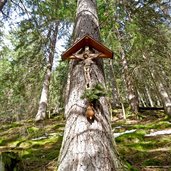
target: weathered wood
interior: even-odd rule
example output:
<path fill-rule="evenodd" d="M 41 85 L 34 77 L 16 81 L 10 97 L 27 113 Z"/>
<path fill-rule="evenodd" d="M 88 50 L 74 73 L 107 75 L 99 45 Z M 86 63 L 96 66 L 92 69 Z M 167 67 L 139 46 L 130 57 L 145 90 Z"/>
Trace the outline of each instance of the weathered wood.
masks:
<path fill-rule="evenodd" d="M 62 59 L 62 60 L 66 60 L 67 59 L 74 54 L 79 50 L 87 46 L 89 46 L 91 48 L 96 50 L 101 53 L 98 57 L 101 58 L 113 58 L 113 52 L 102 44 L 94 39 L 90 36 L 88 35 L 86 35 L 78 41 L 72 46 L 61 55 Z"/>

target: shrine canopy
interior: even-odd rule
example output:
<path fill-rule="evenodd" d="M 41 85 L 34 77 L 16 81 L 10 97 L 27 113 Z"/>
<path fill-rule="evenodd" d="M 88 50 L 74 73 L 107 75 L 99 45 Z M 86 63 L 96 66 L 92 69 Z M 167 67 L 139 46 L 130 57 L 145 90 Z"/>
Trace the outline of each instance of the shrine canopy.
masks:
<path fill-rule="evenodd" d="M 87 46 L 94 49 L 100 53 L 98 57 L 99 58 L 111 58 L 112 60 L 113 56 L 113 52 L 102 44 L 94 39 L 90 36 L 89 35 L 85 35 L 84 37 L 77 42 L 67 50 L 60 56 L 62 56 L 62 60 L 70 59 L 70 56 L 74 55 L 77 51 Z"/>

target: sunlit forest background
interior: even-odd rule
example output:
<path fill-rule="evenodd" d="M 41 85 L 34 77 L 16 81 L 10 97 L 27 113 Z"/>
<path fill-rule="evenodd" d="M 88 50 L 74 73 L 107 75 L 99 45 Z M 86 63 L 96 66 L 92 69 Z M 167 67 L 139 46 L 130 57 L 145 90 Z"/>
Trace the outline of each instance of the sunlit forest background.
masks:
<path fill-rule="evenodd" d="M 71 46 L 73 42 L 73 35 L 76 7 L 76 0 L 29 0 L 25 1 L 19 0 L 5 0 L 0 2 L 0 124 L 0 146 L 7 148 L 15 147 L 18 153 L 18 147 L 28 149 L 20 155 L 25 159 L 24 164 L 24 170 L 33 169 L 33 163 L 37 165 L 37 170 L 41 170 L 42 167 L 51 170 L 55 167 L 55 163 L 58 155 L 62 137 L 62 133 L 65 120 L 63 116 L 66 84 L 69 62 L 61 60 L 61 53 Z M 152 130 L 162 129 L 167 130 L 171 127 L 170 121 L 171 113 L 171 9 L 171 0 L 97 0 L 99 21 L 100 25 L 101 41 L 104 45 L 113 51 L 114 55 L 113 59 L 105 59 L 104 62 L 107 99 L 111 105 L 112 121 L 114 131 L 123 132 L 129 130 L 134 130 L 131 134 L 127 134 L 120 136 L 116 140 L 121 155 L 128 164 L 130 168 L 142 170 L 140 166 L 156 166 L 151 168 L 156 171 L 158 167 L 167 170 L 171 168 L 171 151 L 170 134 L 161 138 L 155 138 L 144 140 L 144 136 Z M 50 64 L 50 77 L 46 113 L 48 118 L 43 125 L 37 127 L 34 121 L 39 108 L 39 104 L 43 86 L 49 66 Z M 48 139 L 38 144 L 32 139 L 44 136 L 46 132 L 50 133 Z M 48 143 L 52 145 L 46 151 L 42 151 Z M 48 150 L 49 156 L 39 159 L 41 156 L 45 155 Z M 33 149 L 41 150 L 39 156 Z M 158 150 L 165 147 L 164 151 Z M 148 150 L 153 150 L 149 155 Z M 150 149 L 155 147 L 157 151 Z M 57 150 L 56 154 L 51 151 Z M 51 134 L 56 131 L 58 134 Z M 15 132 L 18 135 L 12 136 Z M 24 142 L 29 139 L 29 143 Z M 40 164 L 36 162 L 40 159 Z M 7 136 L 11 135 L 11 139 Z"/>
<path fill-rule="evenodd" d="M 38 105 L 46 68 L 47 68 L 48 56 L 50 51 L 52 38 L 50 35 L 55 24 L 58 23 L 58 30 L 54 57 L 53 68 L 50 85 L 48 105 L 48 110 L 63 108 L 63 92 L 65 87 L 67 75 L 67 62 L 62 62 L 60 57 L 61 51 L 67 48 L 72 41 L 72 33 L 74 26 L 74 16 L 76 8 L 76 1 L 35 1 L 19 2 L 8 1 L 1 10 L 1 15 L 0 68 L 0 98 L 1 108 L 0 112 L 1 116 L 11 119 L 27 118 L 34 117 L 38 109 Z M 164 102 L 161 97 L 161 93 L 156 84 L 160 81 L 168 92 L 168 96 L 170 96 L 170 60 L 171 56 L 170 49 L 170 1 L 140 1 L 98 1 L 98 11 L 100 23 L 101 38 L 103 43 L 114 52 L 114 57 L 113 61 L 105 60 L 105 66 L 106 80 L 109 96 L 111 101 L 117 101 L 113 105 L 121 103 L 128 104 L 127 91 L 128 88 L 127 81 L 124 75 L 132 79 L 132 83 L 139 99 L 139 106 L 156 107 L 162 107 Z M 113 97 L 112 91 L 116 91 L 117 88 L 119 98 Z M 154 70 L 156 77 L 152 75 L 152 70 Z M 126 59 L 126 67 L 122 61 Z"/>

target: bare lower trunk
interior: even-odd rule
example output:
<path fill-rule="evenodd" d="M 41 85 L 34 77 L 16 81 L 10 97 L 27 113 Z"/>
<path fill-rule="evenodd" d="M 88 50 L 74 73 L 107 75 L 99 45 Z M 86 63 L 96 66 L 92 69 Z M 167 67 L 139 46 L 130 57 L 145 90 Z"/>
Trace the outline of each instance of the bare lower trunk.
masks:
<path fill-rule="evenodd" d="M 128 64 L 125 54 L 124 50 L 121 48 L 120 50 L 122 61 L 123 70 L 124 74 L 124 79 L 126 84 L 127 90 L 127 94 L 129 103 L 133 112 L 136 113 L 138 113 L 138 109 L 139 105 L 137 93 L 134 86 L 132 78 L 128 70 Z"/>
<path fill-rule="evenodd" d="M 143 98 L 143 97 L 139 91 L 137 91 L 139 99 L 141 99 L 139 101 L 141 102 L 143 107 L 146 107 L 146 104 Z"/>
<path fill-rule="evenodd" d="M 161 102 L 157 96 L 156 95 L 156 99 L 157 103 L 156 101 L 157 106 L 162 106 L 161 103 Z"/>
<path fill-rule="evenodd" d="M 118 90 L 116 80 L 115 73 L 114 72 L 112 60 L 110 60 L 109 63 L 109 71 L 110 79 L 112 86 L 112 98 L 113 102 L 112 100 L 112 106 L 113 108 L 121 106 L 120 103 Z"/>
<path fill-rule="evenodd" d="M 113 138 L 111 131 L 110 120 L 110 116 L 106 99 L 102 96 L 99 101 L 95 107 L 95 119 L 93 123 L 89 122 L 85 116 L 86 108 L 86 100 L 81 99 L 80 97 L 83 93 L 85 88 L 85 82 L 82 68 L 84 67 L 79 63 L 74 69 L 72 73 L 72 81 L 70 85 L 70 95 L 67 103 L 65 109 L 65 114 L 67 119 L 61 152 L 59 160 L 59 166 L 58 171 L 92 171 L 97 170 L 102 171 L 111 170 L 113 171 L 119 169 L 121 166 L 118 157 L 117 153 L 114 149 Z M 95 64 L 92 67 L 91 79 L 93 80 L 93 84 L 99 82 L 104 84 L 103 73 L 99 70 Z"/>
<path fill-rule="evenodd" d="M 87 99 L 80 99 L 86 88 L 86 81 L 84 71 L 84 66 L 83 62 L 77 61 L 71 61 L 70 64 L 70 70 L 67 85 L 67 95 L 65 109 L 66 123 L 62 145 L 58 162 L 59 162 L 58 171 L 109 171 L 122 170 L 122 166 L 117 153 L 115 149 L 110 122 L 109 106 L 105 97 L 101 97 L 100 100 L 96 101 L 94 107 L 95 117 L 93 121 L 88 120 L 85 115 L 87 106 Z M 96 10 L 96 0 L 77 0 L 77 20 L 75 30 L 76 40 L 78 40 L 87 33 L 95 39 L 99 41 L 99 29 Z M 103 69 L 99 60 L 94 60 L 91 66 L 90 79 L 91 85 L 95 85 L 96 83 L 100 83 L 104 86 L 104 76 Z"/>
<path fill-rule="evenodd" d="M 122 98 L 120 95 L 118 86 L 117 85 L 115 74 L 113 66 L 113 61 L 110 60 L 109 64 L 110 68 L 110 73 L 112 85 L 112 95 L 113 99 L 112 106 L 114 108 L 121 106 L 122 110 L 123 118 L 126 119 L 126 115 L 124 106 Z"/>
<path fill-rule="evenodd" d="M 39 104 L 38 112 L 37 112 L 35 120 L 37 121 L 44 120 L 47 116 L 46 109 L 47 111 L 48 98 L 50 82 L 52 69 L 54 56 L 56 41 L 58 30 L 58 28 L 59 22 L 56 22 L 53 27 L 50 28 L 50 33 L 49 31 L 50 35 L 49 34 L 50 38 L 50 43 L 49 52 L 47 68 L 45 75 L 44 83 L 43 84 L 43 88 L 41 94 L 41 96 Z"/>
<path fill-rule="evenodd" d="M 145 86 L 145 89 L 147 94 L 148 100 L 150 104 L 151 107 L 154 107 L 154 104 L 149 90 L 147 86 Z"/>
<path fill-rule="evenodd" d="M 149 70 L 151 71 L 151 74 L 156 86 L 158 92 L 160 96 L 164 107 L 165 113 L 169 116 L 171 116 L 171 99 L 168 92 L 167 91 L 167 90 L 163 84 L 160 78 L 160 75 L 156 73 L 154 69 Z"/>
<path fill-rule="evenodd" d="M 129 103 L 129 104 L 131 108 L 134 113 L 138 113 L 139 104 L 138 100 L 138 96 L 134 85 L 133 80 L 129 72 L 128 64 L 124 49 L 123 49 L 121 45 L 120 48 L 121 61 L 123 69 L 124 80 L 126 85 L 127 91 L 127 95 Z M 116 33 L 117 33 L 116 35 L 118 39 L 118 41 L 122 42 L 121 41 L 122 37 L 121 39 L 120 31 L 116 28 Z"/>
<path fill-rule="evenodd" d="M 50 67 L 49 69 L 48 67 L 45 75 L 45 79 L 43 84 L 43 88 L 41 94 L 41 96 L 39 104 L 38 112 L 35 119 L 36 121 L 43 120 L 47 117 L 46 112 L 48 100 L 49 87 L 50 83 L 51 71 Z"/>

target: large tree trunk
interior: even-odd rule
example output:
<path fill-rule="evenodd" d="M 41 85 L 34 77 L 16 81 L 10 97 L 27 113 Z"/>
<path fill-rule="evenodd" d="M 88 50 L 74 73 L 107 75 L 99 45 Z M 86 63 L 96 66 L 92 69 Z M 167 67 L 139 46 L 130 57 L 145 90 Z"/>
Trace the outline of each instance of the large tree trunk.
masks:
<path fill-rule="evenodd" d="M 54 58 L 55 48 L 57 38 L 59 22 L 55 22 L 57 23 L 54 23 L 54 27 L 50 27 L 50 36 L 49 34 L 50 38 L 49 53 L 47 67 L 45 75 L 45 78 L 43 84 L 43 88 L 41 94 L 41 96 L 39 104 L 38 112 L 37 112 L 35 120 L 37 121 L 44 120 L 47 116 L 46 111 L 48 102 L 48 98 L 50 82 L 51 75 L 53 63 Z"/>
<path fill-rule="evenodd" d="M 101 97 L 96 103 L 94 107 L 95 109 L 95 119 L 91 122 L 87 119 L 85 115 L 87 106 L 87 99 L 81 99 L 82 94 L 86 88 L 86 81 L 84 77 L 83 62 L 75 61 L 70 61 L 70 70 L 67 85 L 67 95 L 65 107 L 65 111 L 66 123 L 62 145 L 58 162 L 59 162 L 58 171 L 109 171 L 122 170 L 122 166 L 117 153 L 115 149 L 114 141 L 110 124 L 110 120 L 109 107 L 107 101 L 105 97 Z M 99 28 L 98 19 L 96 11 L 96 0 L 77 0 L 77 14 L 75 30 L 75 39 L 76 41 L 83 37 L 87 33 L 95 39 L 99 41 Z M 105 87 L 103 69 L 101 60 L 95 60 L 91 66 L 91 71 L 90 75 L 91 79 L 91 85 L 95 85 L 96 83 L 100 83 Z"/>

